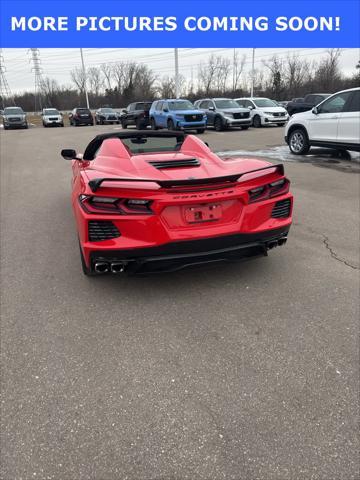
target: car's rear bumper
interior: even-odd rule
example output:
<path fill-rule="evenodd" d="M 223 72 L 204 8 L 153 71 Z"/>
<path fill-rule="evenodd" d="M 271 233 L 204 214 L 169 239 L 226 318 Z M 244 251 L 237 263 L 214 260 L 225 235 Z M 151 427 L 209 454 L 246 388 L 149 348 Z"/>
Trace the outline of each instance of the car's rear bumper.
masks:
<path fill-rule="evenodd" d="M 90 253 L 90 268 L 94 273 L 99 265 L 103 266 L 103 272 L 138 274 L 145 274 L 174 271 L 203 264 L 231 262 L 251 257 L 266 255 L 268 250 L 285 243 L 290 226 L 288 225 L 280 228 L 249 234 L 239 234 L 224 236 L 220 236 L 196 240 L 172 242 L 159 246 L 144 248 L 117 250 L 95 250 Z"/>

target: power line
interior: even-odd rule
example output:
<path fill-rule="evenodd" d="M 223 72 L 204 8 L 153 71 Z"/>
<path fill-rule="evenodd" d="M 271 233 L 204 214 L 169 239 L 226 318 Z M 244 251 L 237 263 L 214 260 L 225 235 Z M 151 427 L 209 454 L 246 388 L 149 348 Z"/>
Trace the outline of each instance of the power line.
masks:
<path fill-rule="evenodd" d="M 0 95 L 2 103 L 2 108 L 4 109 L 6 104 L 6 100 L 8 99 L 12 100 L 12 103 L 15 104 L 13 96 L 5 74 L 6 70 L 5 64 L 4 63 L 4 59 L 2 51 L 2 49 L 0 49 Z"/>
<path fill-rule="evenodd" d="M 33 64 L 32 70 L 35 75 L 35 84 L 34 107 L 34 112 L 41 111 L 42 109 L 42 102 L 41 93 L 43 84 L 42 71 L 40 56 L 40 52 L 38 48 L 31 48 L 31 60 Z M 39 107 L 39 109 L 36 108 Z"/>

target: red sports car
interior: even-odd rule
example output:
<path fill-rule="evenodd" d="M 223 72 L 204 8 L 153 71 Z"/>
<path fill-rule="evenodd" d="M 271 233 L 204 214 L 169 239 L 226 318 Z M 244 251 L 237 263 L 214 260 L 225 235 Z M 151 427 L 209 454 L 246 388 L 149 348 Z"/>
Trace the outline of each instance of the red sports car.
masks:
<path fill-rule="evenodd" d="M 207 144 L 195 136 L 177 132 L 131 131 L 98 135 L 90 143 L 82 156 L 72 150 L 62 150 L 62 157 L 72 161 L 72 203 L 77 225 L 83 271 L 87 275 L 110 273 L 152 273 L 175 270 L 204 263 L 230 262 L 250 256 L 267 255 L 268 250 L 285 243 L 292 220 L 292 195 L 289 191 L 289 181 L 284 175 L 283 164 L 275 165 L 258 159 L 237 159 L 224 161 L 211 151 Z"/>

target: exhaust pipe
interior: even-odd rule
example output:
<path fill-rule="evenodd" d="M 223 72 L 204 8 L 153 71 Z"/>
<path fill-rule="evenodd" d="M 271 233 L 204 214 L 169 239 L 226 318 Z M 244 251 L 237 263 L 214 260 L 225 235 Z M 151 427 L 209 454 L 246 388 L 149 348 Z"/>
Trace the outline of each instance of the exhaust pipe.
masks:
<path fill-rule="evenodd" d="M 278 244 L 279 246 L 284 245 L 287 241 L 287 237 L 284 237 L 278 240 Z"/>
<path fill-rule="evenodd" d="M 278 244 L 278 242 L 276 241 L 272 241 L 268 243 L 268 246 L 267 244 L 268 249 L 272 249 L 276 247 Z"/>
<path fill-rule="evenodd" d="M 103 262 L 98 262 L 96 263 L 95 264 L 95 272 L 100 274 L 107 273 L 109 271 L 109 267 L 107 263 Z"/>
<path fill-rule="evenodd" d="M 112 263 L 111 264 L 111 273 L 115 274 L 119 274 L 124 272 L 125 270 L 125 264 L 120 262 L 114 262 Z"/>

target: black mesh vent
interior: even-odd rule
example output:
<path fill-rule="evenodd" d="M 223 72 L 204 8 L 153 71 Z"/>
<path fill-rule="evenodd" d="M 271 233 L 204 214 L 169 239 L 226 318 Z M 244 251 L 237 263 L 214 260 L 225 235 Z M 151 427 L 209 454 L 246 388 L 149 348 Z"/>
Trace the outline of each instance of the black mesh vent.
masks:
<path fill-rule="evenodd" d="M 276 202 L 276 203 L 273 208 L 271 217 L 274 218 L 285 218 L 290 216 L 291 207 L 291 203 L 290 199 L 286 199 L 281 201 Z"/>
<path fill-rule="evenodd" d="M 91 241 L 101 241 L 110 239 L 120 237 L 120 233 L 115 225 L 110 221 L 89 221 L 88 227 L 89 239 Z"/>
<path fill-rule="evenodd" d="M 250 117 L 250 112 L 237 112 L 233 114 L 233 118 L 235 119 L 248 118 Z"/>
<path fill-rule="evenodd" d="M 200 166 L 200 161 L 194 158 L 195 159 L 170 160 L 166 161 L 150 161 L 149 163 L 153 166 L 158 169 L 165 169 L 174 168 L 187 167 L 191 167 Z"/>
<path fill-rule="evenodd" d="M 203 114 L 185 114 L 184 116 L 184 120 L 187 122 L 202 121 L 203 119 Z"/>

